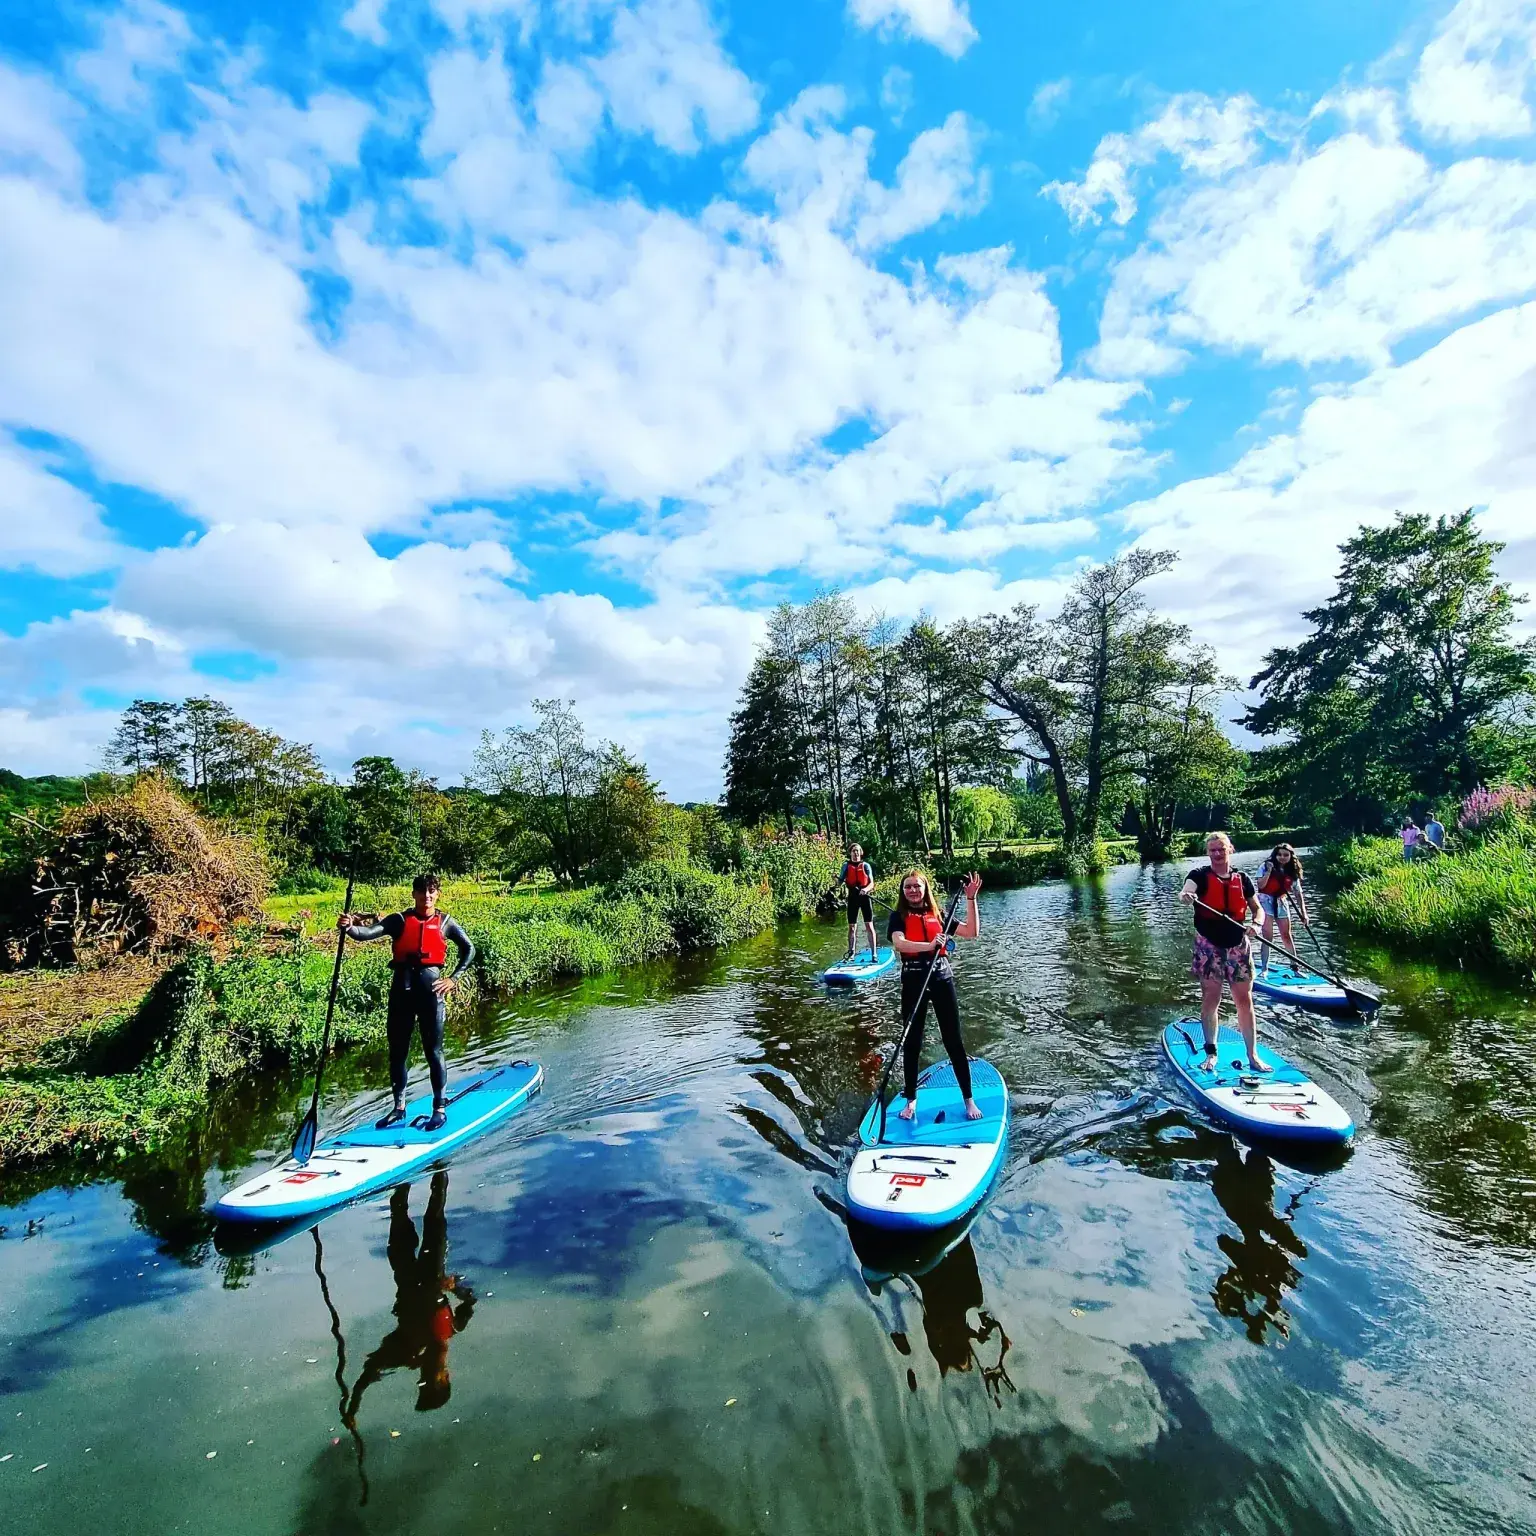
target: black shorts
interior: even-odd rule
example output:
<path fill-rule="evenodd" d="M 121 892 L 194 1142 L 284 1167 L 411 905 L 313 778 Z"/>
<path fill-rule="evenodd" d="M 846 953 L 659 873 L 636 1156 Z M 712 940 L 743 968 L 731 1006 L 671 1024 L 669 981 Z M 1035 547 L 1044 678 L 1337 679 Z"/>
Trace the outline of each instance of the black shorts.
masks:
<path fill-rule="evenodd" d="M 873 924 L 873 908 L 872 899 L 868 888 L 860 889 L 849 887 L 847 891 L 847 921 L 851 924 L 861 920 Z"/>

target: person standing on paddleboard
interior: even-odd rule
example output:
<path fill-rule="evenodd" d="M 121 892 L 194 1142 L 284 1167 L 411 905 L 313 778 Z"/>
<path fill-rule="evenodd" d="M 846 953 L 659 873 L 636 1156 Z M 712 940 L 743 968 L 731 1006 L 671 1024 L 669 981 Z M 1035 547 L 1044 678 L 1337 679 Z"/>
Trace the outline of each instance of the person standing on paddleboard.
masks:
<path fill-rule="evenodd" d="M 1290 912 L 1293 905 L 1303 925 L 1308 923 L 1303 883 L 1303 867 L 1290 844 L 1282 843 L 1274 848 L 1270 856 L 1260 867 L 1255 881 L 1259 904 L 1264 914 L 1259 970 L 1268 971 L 1270 955 L 1270 941 L 1278 924 L 1282 945 L 1294 951 Z"/>
<path fill-rule="evenodd" d="M 973 1098 L 969 1062 L 961 1033 L 955 976 L 947 954 L 951 938 L 975 939 L 979 933 L 979 911 L 976 899 L 982 881 L 978 873 L 969 874 L 964 885 L 968 911 L 965 920 L 946 936 L 940 910 L 925 875 L 915 869 L 905 876 L 887 928 L 892 947 L 901 957 L 901 1004 L 903 1020 L 908 1021 L 903 1054 L 905 1105 L 899 1117 L 910 1122 L 915 1117 L 919 1066 L 928 1005 L 931 1001 L 969 1120 L 980 1120 L 984 1114 Z"/>
<path fill-rule="evenodd" d="M 862 920 L 867 935 L 871 961 L 878 960 L 878 944 L 874 921 L 872 898 L 874 879 L 872 867 L 864 858 L 862 847 L 855 842 L 849 846 L 847 858 L 840 878 L 846 890 L 846 906 L 848 926 L 848 960 L 852 959 L 855 953 L 857 928 Z"/>
<path fill-rule="evenodd" d="M 1231 868 L 1233 845 L 1225 832 L 1212 832 L 1206 840 L 1208 864 L 1192 871 L 1181 890 L 1179 900 L 1194 907 L 1195 940 L 1192 973 L 1201 982 L 1204 1043 L 1207 1069 L 1216 1064 L 1219 1014 L 1224 986 L 1230 988 L 1251 1072 L 1268 1072 L 1256 1055 L 1256 1025 L 1252 993 L 1253 971 L 1250 944 L 1260 913 L 1255 885 L 1247 875 Z"/>
<path fill-rule="evenodd" d="M 474 958 L 474 946 L 460 925 L 436 908 L 440 886 L 436 876 L 423 875 L 413 881 L 413 908 L 388 915 L 375 925 L 358 925 L 349 913 L 340 914 L 336 924 L 354 940 L 367 941 L 387 936 L 393 941 L 392 979 L 388 997 L 387 1032 L 394 1103 L 391 1112 L 377 1122 L 377 1129 L 387 1129 L 405 1120 L 408 1058 L 413 1034 L 419 1029 L 431 1079 L 434 1109 L 424 1128 L 433 1132 L 446 1124 L 446 1067 L 443 1051 L 447 995 Z M 458 960 L 451 974 L 443 973 L 450 941 L 457 948 Z"/>

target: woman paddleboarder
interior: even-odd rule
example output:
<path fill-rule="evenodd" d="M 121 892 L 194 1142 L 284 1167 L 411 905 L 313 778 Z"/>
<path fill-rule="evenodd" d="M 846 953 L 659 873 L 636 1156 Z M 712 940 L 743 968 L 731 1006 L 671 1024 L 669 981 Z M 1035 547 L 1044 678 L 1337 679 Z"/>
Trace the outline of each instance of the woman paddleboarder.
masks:
<path fill-rule="evenodd" d="M 856 842 L 849 846 L 846 860 L 840 879 L 846 890 L 846 907 L 848 927 L 847 959 L 852 960 L 855 954 L 857 933 L 861 922 L 867 935 L 871 961 L 878 960 L 878 949 L 871 893 L 874 885 L 874 875 L 871 865 L 865 860 L 863 848 Z"/>
<path fill-rule="evenodd" d="M 943 1042 L 964 1100 L 968 1120 L 980 1120 L 984 1114 L 973 1098 L 969 1063 L 961 1032 L 954 972 L 946 953 L 950 938 L 973 939 L 979 935 L 979 913 L 976 897 L 982 882 L 978 873 L 969 874 L 963 887 L 967 902 L 967 917 L 946 936 L 940 910 L 925 875 L 915 869 L 905 876 L 888 925 L 888 936 L 902 963 L 901 1008 L 907 1026 L 903 1054 L 905 1104 L 899 1118 L 910 1121 L 915 1118 L 919 1067 L 928 1004 L 932 1002 Z"/>
<path fill-rule="evenodd" d="M 1251 1071 L 1259 1074 L 1270 1071 L 1256 1055 L 1256 1026 L 1253 1001 L 1253 968 L 1249 942 L 1260 914 L 1254 883 L 1247 875 L 1233 869 L 1230 862 L 1234 848 L 1226 832 L 1212 832 L 1206 840 L 1208 864 L 1192 870 L 1181 890 L 1179 900 L 1194 907 L 1195 938 L 1192 973 L 1201 983 L 1205 1059 L 1208 1067 L 1218 1059 L 1218 1020 L 1224 986 L 1230 988 Z"/>
<path fill-rule="evenodd" d="M 1269 857 L 1260 867 L 1256 879 L 1258 901 L 1264 913 L 1259 970 L 1268 971 L 1270 955 L 1270 941 L 1278 924 L 1281 942 L 1288 949 L 1295 950 L 1290 913 L 1293 906 L 1304 926 L 1308 923 L 1301 862 L 1290 844 L 1283 843 L 1276 846 Z"/>

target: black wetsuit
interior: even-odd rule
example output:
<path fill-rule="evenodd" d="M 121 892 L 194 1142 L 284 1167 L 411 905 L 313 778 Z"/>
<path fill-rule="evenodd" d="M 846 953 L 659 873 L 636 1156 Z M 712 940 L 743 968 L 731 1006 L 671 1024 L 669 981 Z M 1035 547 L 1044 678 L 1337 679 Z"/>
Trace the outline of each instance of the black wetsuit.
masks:
<path fill-rule="evenodd" d="M 442 968 L 408 961 L 392 963 L 393 975 L 388 998 L 387 1027 L 391 1082 L 396 1099 L 403 1102 L 406 1091 L 408 1058 L 413 1034 L 419 1029 L 428 1066 L 435 1104 L 443 1103 L 446 1084 L 446 1066 L 443 1054 L 446 1007 L 444 998 L 434 993 L 434 984 L 442 977 Z M 458 922 L 440 913 L 443 938 L 455 945 L 459 957 L 450 977 L 455 980 L 474 959 L 474 946 Z M 409 912 L 387 914 L 377 925 L 350 928 L 349 937 L 365 941 L 386 936 L 393 942 L 402 932 Z"/>
<path fill-rule="evenodd" d="M 904 1093 L 908 1100 L 915 1099 L 927 1010 L 930 1002 L 938 1021 L 942 1039 L 963 1097 L 972 1098 L 972 1085 L 967 1054 L 961 1034 L 957 991 L 952 967 L 948 958 L 942 955 L 932 960 L 932 972 L 920 1012 L 908 1030 L 903 1051 Z M 910 1018 L 930 965 L 930 955 L 902 955 L 901 1006 L 903 1020 Z M 888 925 L 888 938 L 905 937 L 905 919 L 894 911 Z"/>

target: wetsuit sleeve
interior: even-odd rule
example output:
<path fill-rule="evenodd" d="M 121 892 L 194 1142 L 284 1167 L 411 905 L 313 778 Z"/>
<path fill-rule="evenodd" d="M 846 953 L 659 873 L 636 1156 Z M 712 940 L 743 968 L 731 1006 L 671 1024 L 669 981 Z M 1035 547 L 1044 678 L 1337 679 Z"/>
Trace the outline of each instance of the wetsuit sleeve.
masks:
<path fill-rule="evenodd" d="M 458 960 L 449 978 L 456 979 L 472 963 L 475 956 L 475 949 L 467 934 L 453 918 L 445 918 L 442 927 L 443 937 L 454 944 L 458 951 Z"/>
<path fill-rule="evenodd" d="M 889 939 L 899 935 L 904 936 L 904 921 L 894 910 L 890 917 L 887 928 L 887 938 Z"/>
<path fill-rule="evenodd" d="M 403 931 L 403 921 L 399 914 L 389 914 L 377 924 L 364 926 L 354 926 L 348 930 L 348 937 L 360 941 L 368 941 L 387 936 L 393 939 Z"/>

